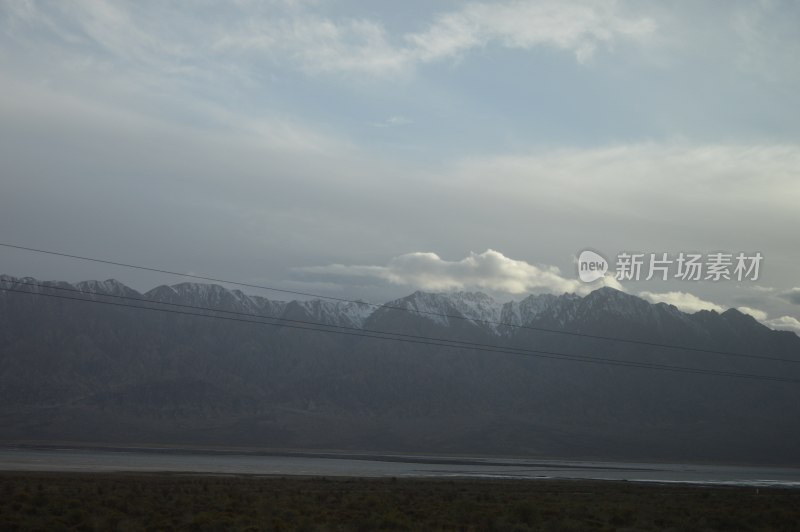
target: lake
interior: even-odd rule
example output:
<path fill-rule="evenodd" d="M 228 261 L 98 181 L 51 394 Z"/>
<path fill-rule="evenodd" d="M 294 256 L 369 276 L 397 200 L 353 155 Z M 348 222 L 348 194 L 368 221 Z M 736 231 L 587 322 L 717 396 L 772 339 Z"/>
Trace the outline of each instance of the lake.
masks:
<path fill-rule="evenodd" d="M 800 487 L 800 469 L 794 468 L 580 461 L 505 458 L 418 456 L 399 455 L 383 456 L 300 454 L 273 455 L 193 452 L 189 451 L 54 449 L 0 448 L 0 470 L 11 471 L 110 472 L 165 472 L 195 474 L 240 474 L 290 476 L 410 477 L 427 478 L 567 479 L 620 480 L 639 482 L 721 484 L 726 485 Z"/>

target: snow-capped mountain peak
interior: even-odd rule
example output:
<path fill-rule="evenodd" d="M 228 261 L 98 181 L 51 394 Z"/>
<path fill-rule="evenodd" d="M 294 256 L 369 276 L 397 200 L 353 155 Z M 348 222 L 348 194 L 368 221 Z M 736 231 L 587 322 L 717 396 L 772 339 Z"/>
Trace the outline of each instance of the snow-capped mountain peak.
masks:
<path fill-rule="evenodd" d="M 104 281 L 91 280 L 83 281 L 74 284 L 75 288 L 84 292 L 103 294 L 116 295 L 128 297 L 134 297 L 141 296 L 139 293 L 125 285 L 119 281 L 114 279 L 108 279 Z"/>
<path fill-rule="evenodd" d="M 283 317 L 290 319 L 302 321 L 308 321 L 344 327 L 361 328 L 367 318 L 374 311 L 374 306 L 361 302 L 346 302 L 315 299 L 311 300 L 293 301 L 287 304 Z"/>
<path fill-rule="evenodd" d="M 492 297 L 480 292 L 433 293 L 418 291 L 406 297 L 390 302 L 385 305 L 387 311 L 398 312 L 394 309 L 401 309 L 417 315 L 440 325 L 449 325 L 453 320 L 468 321 L 484 326 L 494 328 L 494 322 L 499 320 L 501 307 Z"/>
<path fill-rule="evenodd" d="M 552 295 L 546 294 L 530 295 L 521 300 L 499 303 L 487 294 L 479 292 L 434 293 L 419 291 L 380 306 L 358 301 L 335 301 L 319 299 L 286 302 L 247 294 L 218 285 L 185 282 L 170 286 L 162 285 L 142 294 L 113 279 L 102 281 L 85 281 L 73 284 L 1 275 L 0 287 L 18 291 L 41 292 L 51 289 L 78 290 L 93 298 L 97 295 L 112 295 L 243 314 L 261 318 L 274 318 L 351 328 L 384 327 L 388 330 L 404 327 L 395 320 L 422 320 L 436 326 L 473 326 L 491 334 L 504 336 L 516 334 L 520 328 L 567 330 L 598 335 L 616 323 L 624 323 L 631 328 L 629 336 L 634 337 L 647 330 L 668 337 L 680 329 L 701 338 L 707 336 L 706 328 L 712 326 L 768 329 L 738 311 L 685 313 L 671 305 L 650 303 L 638 297 L 607 287 L 596 290 L 583 297 L 573 294 Z"/>

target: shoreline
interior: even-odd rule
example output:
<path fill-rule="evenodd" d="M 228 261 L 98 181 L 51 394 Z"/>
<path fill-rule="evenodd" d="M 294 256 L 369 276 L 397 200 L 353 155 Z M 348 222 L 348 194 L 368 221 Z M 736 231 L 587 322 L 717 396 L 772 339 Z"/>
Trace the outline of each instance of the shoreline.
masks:
<path fill-rule="evenodd" d="M 771 468 L 800 470 L 800 463 L 746 462 L 731 463 L 727 462 L 680 460 L 661 460 L 637 458 L 618 458 L 583 456 L 577 457 L 530 455 L 493 455 L 478 453 L 451 453 L 353 450 L 343 449 L 315 449 L 252 447 L 227 447 L 157 444 L 126 444 L 70 442 L 0 441 L 0 450 L 22 449 L 27 450 L 119 452 L 134 452 L 171 455 L 186 455 L 326 458 L 405 463 L 471 465 L 488 465 L 518 462 L 534 465 L 595 463 L 610 467 L 616 464 L 642 464 L 664 466 L 686 465 L 690 466 Z M 585 467 L 577 464 L 576 469 Z"/>
<path fill-rule="evenodd" d="M 627 462 L 589 462 L 534 459 L 486 458 L 380 455 L 308 452 L 258 453 L 239 453 L 232 450 L 210 453 L 197 450 L 186 452 L 180 449 L 145 449 L 134 447 L 114 448 L 47 446 L 0 446 L 0 472 L 125 474 L 246 475 L 261 477 L 309 477 L 378 479 L 382 478 L 483 480 L 576 481 L 613 481 L 643 484 L 661 484 L 800 489 L 800 468 L 721 466 L 706 466 L 695 464 L 662 464 Z"/>

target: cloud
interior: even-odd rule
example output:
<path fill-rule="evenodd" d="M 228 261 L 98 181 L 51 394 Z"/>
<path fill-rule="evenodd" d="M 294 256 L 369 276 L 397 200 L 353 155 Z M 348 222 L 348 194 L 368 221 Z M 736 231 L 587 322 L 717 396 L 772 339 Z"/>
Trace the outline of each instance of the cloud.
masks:
<path fill-rule="evenodd" d="M 258 80 L 265 62 L 286 66 L 312 74 L 336 73 L 388 77 L 409 74 L 419 65 L 463 56 L 466 52 L 492 44 L 511 49 L 527 50 L 544 46 L 572 52 L 582 62 L 590 58 L 601 45 L 609 48 L 617 41 L 639 42 L 656 28 L 650 18 L 626 16 L 617 2 L 563 2 L 552 0 L 537 2 L 473 3 L 431 18 L 424 31 L 392 34 L 377 17 L 349 16 L 326 16 L 324 8 L 313 3 L 275 2 L 265 4 L 239 3 L 222 10 L 206 5 L 187 13 L 168 3 L 143 6 L 136 3 L 116 3 L 103 0 L 78 0 L 68 3 L 12 2 L 0 20 L 7 36 L 29 48 L 50 46 L 48 52 L 62 66 L 109 68 L 115 61 L 149 74 L 209 77 L 240 75 Z"/>
<path fill-rule="evenodd" d="M 617 40 L 640 40 L 655 30 L 655 24 L 650 18 L 622 16 L 617 2 L 546 2 L 471 3 L 458 10 L 438 16 L 425 32 L 407 35 L 406 40 L 413 45 L 412 50 L 414 55 L 423 61 L 435 61 L 459 55 L 471 49 L 496 44 L 507 48 L 528 50 L 541 46 L 548 46 L 573 52 L 580 63 L 589 60 L 600 44 L 610 45 Z"/>
<path fill-rule="evenodd" d="M 712 310 L 721 313 L 726 307 L 701 299 L 691 293 L 676 291 L 672 292 L 658 293 L 644 291 L 639 293 L 639 296 L 653 303 L 665 303 L 674 305 L 683 312 L 694 313 L 703 310 Z M 768 327 L 777 330 L 788 330 L 800 334 L 800 319 L 787 315 L 772 319 L 768 319 L 768 313 L 761 310 L 745 306 L 738 306 L 737 310 L 752 317 Z"/>
<path fill-rule="evenodd" d="M 800 145 L 773 143 L 691 143 L 676 139 L 659 142 L 640 142 L 606 145 L 593 148 L 567 148 L 543 150 L 532 150 L 526 154 L 473 157 L 462 159 L 453 171 L 465 178 L 484 176 L 491 167 L 492 174 L 527 182 L 532 181 L 531 176 L 537 177 L 536 186 L 557 184 L 566 179 L 572 185 L 599 192 L 612 191 L 616 197 L 623 197 L 615 187 L 623 185 L 637 191 L 663 183 L 664 190 L 673 190 L 673 194 L 685 198 L 687 191 L 722 193 L 744 191 L 749 195 L 756 191 L 758 183 L 768 179 L 770 185 L 785 185 L 792 197 L 800 191 L 794 183 L 798 174 L 797 168 L 800 163 Z"/>
<path fill-rule="evenodd" d="M 796 2 L 784 2 L 769 0 L 737 4 L 730 15 L 730 25 L 737 40 L 728 44 L 735 45 L 737 65 L 750 75 L 754 74 L 776 83 L 789 79 L 796 83 L 798 79 L 797 71 L 786 66 L 794 64 L 800 50 L 800 44 L 797 39 L 797 17 L 800 13 Z"/>
<path fill-rule="evenodd" d="M 383 128 L 392 127 L 404 126 L 409 125 L 414 123 L 413 120 L 401 115 L 392 115 L 384 121 L 371 124 L 375 127 Z"/>
<path fill-rule="evenodd" d="M 748 287 L 752 290 L 757 292 L 766 293 L 771 293 L 775 291 L 775 287 L 756 285 L 752 285 L 754 286 Z"/>
<path fill-rule="evenodd" d="M 611 275 L 593 284 L 584 284 L 577 280 L 563 277 L 559 269 L 553 266 L 536 265 L 506 257 L 501 253 L 490 249 L 480 254 L 474 253 L 458 261 L 448 261 L 431 252 L 414 252 L 392 258 L 387 265 L 349 265 L 335 264 L 324 266 L 297 268 L 302 272 L 309 274 L 354 277 L 371 277 L 381 279 L 393 284 L 409 286 L 428 291 L 442 291 L 475 289 L 517 294 L 535 291 L 545 291 L 559 294 L 569 292 L 584 294 L 600 286 L 606 285 L 622 290 L 621 286 Z"/>
<path fill-rule="evenodd" d="M 406 117 L 400 115 L 396 115 L 388 118 L 386 122 L 391 125 L 406 125 L 414 123 L 412 120 Z"/>
<path fill-rule="evenodd" d="M 399 74 L 407 70 L 413 59 L 406 50 L 400 49 L 391 44 L 390 37 L 380 22 L 364 19 L 352 19 L 334 20 L 307 13 L 295 14 L 282 18 L 268 17 L 250 20 L 244 26 L 225 28 L 213 47 L 217 51 L 260 53 L 265 58 L 279 63 L 288 58 L 293 66 L 312 74 L 338 72 L 383 75 Z"/>
<path fill-rule="evenodd" d="M 625 241 L 603 237 L 626 249 L 652 251 L 653 225 L 641 222 L 663 219 L 684 230 L 679 239 L 661 235 L 661 246 L 672 246 L 676 251 L 688 245 L 701 249 L 727 249 L 731 252 L 763 252 L 765 264 L 784 258 L 786 237 L 777 227 L 790 227 L 796 220 L 796 208 L 800 192 L 800 144 L 696 143 L 676 139 L 659 142 L 638 142 L 587 148 L 530 149 L 521 154 L 465 156 L 437 174 L 437 179 L 468 190 L 488 203 L 502 205 L 506 214 L 535 211 L 540 216 L 558 224 L 570 224 L 565 212 L 611 234 L 625 233 Z M 593 246 L 602 248 L 601 243 L 592 241 Z M 769 218 L 756 213 L 770 212 Z M 740 209 L 729 209 L 732 204 L 739 205 Z"/>
<path fill-rule="evenodd" d="M 781 317 L 768 320 L 764 323 L 771 328 L 779 330 L 785 330 L 792 331 L 800 335 L 800 320 L 791 316 L 781 316 Z"/>
<path fill-rule="evenodd" d="M 205 149 L 230 144 L 278 153 L 283 156 L 292 153 L 301 153 L 306 157 L 310 155 L 338 156 L 355 153 L 356 149 L 348 140 L 339 135 L 327 134 L 293 119 L 276 114 L 257 117 L 247 117 L 211 103 L 185 96 L 180 104 L 180 110 L 200 116 L 215 128 L 207 130 L 162 116 L 158 116 L 77 96 L 50 87 L 8 79 L 0 72 L 0 84 L 8 98 L 0 101 L 0 117 L 8 124 L 25 123 L 30 126 L 39 125 L 48 133 L 41 136 L 42 141 L 56 135 L 67 124 L 80 124 L 83 136 L 98 134 L 104 142 L 118 136 L 131 136 L 140 133 L 155 140 L 153 145 L 205 145 Z M 62 145 L 77 139 L 61 140 Z M 98 154 L 96 160 L 104 158 Z"/>
<path fill-rule="evenodd" d="M 796 305 L 800 305 L 800 287 L 795 287 L 778 295 L 779 297 L 791 303 Z"/>
<path fill-rule="evenodd" d="M 248 19 L 247 23 L 225 29 L 224 35 L 217 39 L 214 49 L 244 52 L 256 52 L 276 61 L 288 57 L 301 69 L 311 73 L 339 72 L 368 74 L 382 76 L 404 73 L 419 65 L 459 57 L 471 50 L 493 44 L 506 48 L 527 50 L 544 46 L 573 52 L 580 63 L 587 61 L 601 44 L 609 47 L 616 41 L 640 41 L 655 30 L 655 23 L 649 18 L 623 16 L 617 2 L 571 2 L 546 1 L 534 3 L 517 2 L 468 4 L 459 9 L 436 16 L 425 31 L 392 36 L 379 21 L 361 18 L 326 18 L 307 11 L 294 11 L 283 17 L 272 16 Z"/>
<path fill-rule="evenodd" d="M 262 270 L 267 263 L 280 278 L 291 265 L 332 262 L 380 264 L 400 250 L 434 249 L 450 258 L 491 243 L 513 257 L 528 253 L 534 238 L 539 259 L 547 262 L 590 244 L 608 253 L 623 248 L 647 251 L 711 250 L 764 251 L 767 282 L 779 288 L 769 300 L 736 300 L 734 304 L 766 309 L 772 317 L 793 313 L 779 293 L 796 284 L 790 269 L 770 267 L 786 260 L 800 194 L 800 147 L 791 134 L 790 113 L 770 111 L 766 100 L 792 103 L 768 90 L 745 106 L 764 120 L 734 120 L 746 125 L 720 137 L 733 140 L 708 143 L 715 136 L 691 121 L 675 127 L 670 118 L 680 111 L 639 86 L 608 85 L 604 64 L 581 72 L 613 92 L 613 97 L 585 102 L 569 90 L 560 99 L 505 102 L 504 86 L 476 97 L 461 92 L 464 78 L 440 84 L 438 75 L 416 87 L 368 92 L 376 86 L 364 83 L 345 99 L 341 84 L 309 83 L 288 69 L 313 75 L 339 73 L 345 80 L 400 75 L 502 49 L 555 51 L 569 63 L 630 45 L 651 49 L 656 19 L 663 30 L 671 10 L 654 9 L 652 19 L 634 14 L 621 2 L 511 2 L 455 4 L 449 12 L 430 15 L 420 10 L 394 21 L 341 5 L 239 1 L 221 10 L 205 2 L 188 11 L 174 4 L 77 0 L 69 3 L 29 1 L 8 3 L 0 11 L 0 122 L 6 137 L 0 149 L 10 188 L 0 199 L 0 219 L 30 241 L 62 230 L 57 243 L 109 227 L 94 220 L 115 217 L 130 221 L 116 230 L 153 236 L 146 242 L 157 258 L 175 249 L 174 237 L 204 234 L 230 255 L 246 254 Z M 358 150 L 354 120 L 371 136 L 370 120 L 401 127 L 404 112 L 425 122 L 401 148 L 403 157 L 387 158 L 368 141 Z M 527 265 L 540 270 L 481 282 L 491 287 L 502 282 L 557 291 L 586 289 L 558 273 L 545 279 L 549 267 Z M 479 282 L 450 266 L 429 284 L 475 286 Z M 524 129 L 540 122 L 517 109 L 539 109 L 538 116 L 566 117 L 562 128 Z M 774 63 L 767 52 L 754 61 L 788 74 L 792 47 L 785 46 L 786 61 Z M 387 263 L 375 277 L 414 281 L 400 266 Z M 783 46 L 794 19 L 776 14 L 789 30 L 771 38 L 769 46 Z M 524 87 L 538 75 L 534 62 L 528 75 L 499 81 Z M 717 100 L 697 91 L 685 100 L 708 106 Z M 452 102 L 452 113 L 428 113 L 441 101 Z M 489 59 L 516 66 L 516 53 Z M 34 212 L 22 209 L 31 196 L 42 206 Z M 566 88 L 595 85 L 564 77 Z M 625 70 L 625 81 L 635 82 L 643 72 Z M 122 190 L 141 195 L 138 202 L 123 200 Z M 681 73 L 675 70 L 674 83 L 691 87 Z M 640 92 L 649 96 L 632 107 L 626 105 Z M 694 134 L 687 140 L 669 138 L 670 132 Z M 711 76 L 698 86 L 723 87 Z M 647 114 L 657 108 L 665 114 L 664 122 Z M 525 127 L 513 126 L 511 113 L 526 121 Z M 707 50 L 695 40 L 686 39 L 688 48 Z M 557 110 L 569 105 L 577 122 Z M 608 138 L 631 139 L 628 143 L 608 145 Z M 103 214 L 101 204 L 114 205 L 117 212 Z M 702 60 L 714 62 L 728 56 L 715 53 Z M 689 113 L 715 124 L 714 115 Z M 660 92 L 684 95 L 669 84 Z M 604 109 L 600 121 L 589 109 Z M 491 122 L 494 114 L 510 118 Z"/>
<path fill-rule="evenodd" d="M 646 291 L 641 291 L 639 296 L 653 303 L 665 303 L 673 305 L 683 312 L 694 313 L 703 310 L 712 310 L 717 312 L 721 312 L 725 309 L 721 306 L 708 301 L 703 300 L 696 296 L 690 293 L 678 291 L 674 291 L 662 293 L 657 293 Z"/>
<path fill-rule="evenodd" d="M 767 321 L 768 315 L 766 312 L 760 310 L 745 306 L 740 306 L 736 309 L 743 313 L 751 316 L 760 322 L 764 322 Z"/>
<path fill-rule="evenodd" d="M 46 4 L 34 1 L 13 3 L 9 5 L 8 21 L 16 39 L 24 41 L 33 29 L 38 38 L 37 45 L 56 44 L 50 52 L 64 59 L 71 52 L 76 55 L 83 54 L 87 59 L 93 56 L 96 61 L 104 61 L 112 56 L 132 67 L 175 73 L 179 70 L 186 74 L 187 68 L 180 69 L 181 63 L 195 56 L 192 44 L 179 39 L 177 34 L 163 31 L 164 26 L 158 18 L 169 14 L 169 9 L 156 13 L 135 5 L 125 5 L 104 0 L 76 0 L 68 4 L 56 3 Z M 53 40 L 49 43 L 40 37 L 48 35 Z"/>
<path fill-rule="evenodd" d="M 608 286 L 621 290 L 625 290 L 611 274 L 596 283 L 584 284 L 577 280 L 564 277 L 557 267 L 533 264 L 512 259 L 499 252 L 490 249 L 480 254 L 474 253 L 459 261 L 448 261 L 431 252 L 415 252 L 394 257 L 385 265 L 355 265 L 333 264 L 325 266 L 300 267 L 295 270 L 309 275 L 338 278 L 374 278 L 383 280 L 395 285 L 408 286 L 427 291 L 480 290 L 517 294 L 539 291 L 561 294 L 570 292 L 584 295 L 601 286 Z M 671 304 L 687 314 L 704 310 L 723 312 L 727 307 L 705 300 L 691 293 L 679 291 L 661 292 L 641 291 L 638 296 L 650 302 Z M 767 312 L 749 306 L 739 306 L 736 310 L 749 315 L 770 328 L 800 332 L 800 321 L 790 315 L 769 320 Z"/>

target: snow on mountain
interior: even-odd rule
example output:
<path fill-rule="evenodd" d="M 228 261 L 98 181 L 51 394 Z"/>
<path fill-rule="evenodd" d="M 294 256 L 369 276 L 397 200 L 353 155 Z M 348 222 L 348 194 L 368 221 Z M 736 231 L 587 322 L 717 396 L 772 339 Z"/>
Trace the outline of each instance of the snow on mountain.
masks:
<path fill-rule="evenodd" d="M 141 297 L 141 294 L 118 281 L 114 279 L 110 279 L 103 281 L 92 280 L 77 282 L 74 287 L 84 292 L 107 294 L 129 297 Z"/>
<path fill-rule="evenodd" d="M 215 309 L 218 309 L 264 317 L 280 317 L 284 311 L 286 303 L 282 301 L 276 301 L 257 296 L 249 296 L 238 290 L 231 290 L 219 285 L 186 282 L 170 286 L 162 285 L 147 292 L 145 298 L 157 301 Z"/>
<path fill-rule="evenodd" d="M 142 294 L 113 279 L 102 281 L 84 281 L 74 284 L 0 275 L 0 288 L 37 292 L 46 291 L 48 287 L 78 290 L 87 294 L 103 294 L 235 312 L 261 317 L 270 317 L 362 329 L 369 317 L 380 316 L 383 326 L 391 326 L 400 315 L 412 315 L 444 328 L 458 323 L 469 324 L 495 335 L 511 335 L 521 326 L 592 331 L 598 331 L 612 322 L 624 322 L 635 331 L 645 328 L 666 334 L 680 329 L 699 338 L 707 337 L 709 324 L 717 322 L 720 315 L 733 328 L 742 321 L 735 312 L 686 314 L 675 307 L 664 303 L 652 304 L 638 297 L 607 287 L 596 290 L 583 297 L 573 294 L 554 295 L 550 294 L 531 295 L 519 301 L 499 303 L 487 294 L 476 292 L 433 293 L 418 291 L 408 296 L 380 305 L 358 302 L 317 299 L 285 302 L 247 294 L 218 285 L 186 282 L 170 286 L 162 285 Z"/>
<path fill-rule="evenodd" d="M 562 307 L 567 307 L 573 302 L 581 298 L 573 294 L 565 294 L 560 296 L 556 296 L 551 294 L 540 294 L 536 295 L 531 295 L 519 301 L 511 301 L 502 305 L 499 322 L 513 326 L 529 325 L 531 323 L 544 313 Z M 501 328 L 501 330 L 508 330 L 508 328 Z"/>
<path fill-rule="evenodd" d="M 171 286 L 179 297 L 213 308 L 219 308 L 241 312 L 256 314 L 260 313 L 262 309 L 256 303 L 253 299 L 238 290 L 231 290 L 219 285 L 192 283 L 187 282 Z"/>
<path fill-rule="evenodd" d="M 433 293 L 418 291 L 406 297 L 386 303 L 387 311 L 394 311 L 391 309 L 402 309 L 438 324 L 446 326 L 452 324 L 453 320 L 465 320 L 494 331 L 499 318 L 501 306 L 492 298 L 484 293 L 476 292 Z"/>
<path fill-rule="evenodd" d="M 431 293 L 419 291 L 381 306 L 363 302 L 333 301 L 318 299 L 286 302 L 246 294 L 239 290 L 232 290 L 220 285 L 186 282 L 173 285 L 162 285 L 152 289 L 143 295 L 114 279 L 103 281 L 88 280 L 77 283 L 43 282 L 30 278 L 18 279 L 4 274 L 0 279 L 6 286 L 17 284 L 17 288 L 34 291 L 43 289 L 34 285 L 58 286 L 93 293 L 147 299 L 161 302 L 237 312 L 247 314 L 305 321 L 347 327 L 362 328 L 367 320 L 378 308 L 383 312 L 394 313 L 401 309 L 441 326 L 451 326 L 455 320 L 470 323 L 494 334 L 509 334 L 514 328 L 501 325 L 522 326 L 541 320 L 563 327 L 598 312 L 634 320 L 648 319 L 658 321 L 660 311 L 657 307 L 665 307 L 666 311 L 677 316 L 687 316 L 669 305 L 652 305 L 642 299 L 608 288 L 600 289 L 583 298 L 573 294 L 556 295 L 548 294 L 531 295 L 519 301 L 499 303 L 490 296 L 480 292 Z"/>
<path fill-rule="evenodd" d="M 251 295 L 246 297 L 256 306 L 258 316 L 277 317 L 282 316 L 287 305 L 287 302 L 278 300 L 272 300 L 264 297 Z"/>
<path fill-rule="evenodd" d="M 173 287 L 165 285 L 160 285 L 148 291 L 144 295 L 145 298 L 155 301 L 173 303 L 181 303 L 179 294 Z"/>
<path fill-rule="evenodd" d="M 375 311 L 376 306 L 365 302 L 340 302 L 338 308 L 341 315 L 351 322 L 356 327 L 362 327 L 367 318 Z"/>
<path fill-rule="evenodd" d="M 153 300 L 250 314 L 261 317 L 272 317 L 358 328 L 362 327 L 365 319 L 373 312 L 375 306 L 360 302 L 348 302 L 330 301 L 317 299 L 286 302 L 258 296 L 248 295 L 237 289 L 232 290 L 219 285 L 186 282 L 170 286 L 162 285 L 146 293 L 145 297 Z"/>
<path fill-rule="evenodd" d="M 315 300 L 293 301 L 287 304 L 283 314 L 283 318 L 304 321 L 310 321 L 338 326 L 359 328 L 363 327 L 364 321 L 374 311 L 374 306 L 363 302 L 345 302 L 314 299 Z"/>
<path fill-rule="evenodd" d="M 17 278 L 9 275 L 0 275 L 0 288 L 8 288 L 20 291 L 25 291 L 39 293 L 46 291 L 49 288 L 60 288 L 70 290 L 76 290 L 75 286 L 69 283 L 62 281 L 42 281 L 32 277 Z"/>
<path fill-rule="evenodd" d="M 449 294 L 449 298 L 457 310 L 464 316 L 470 319 L 470 321 L 494 328 L 500 319 L 500 313 L 501 307 L 492 297 L 480 292 L 457 292 Z"/>
<path fill-rule="evenodd" d="M 608 287 L 604 287 L 590 293 L 580 300 L 580 304 L 575 307 L 575 315 L 570 318 L 574 320 L 585 320 L 588 316 L 602 314 L 615 317 L 616 319 L 632 323 L 646 324 L 658 326 L 664 321 L 675 319 L 686 321 L 689 315 L 682 312 L 672 305 L 662 304 L 652 304 L 638 297 Z"/>

